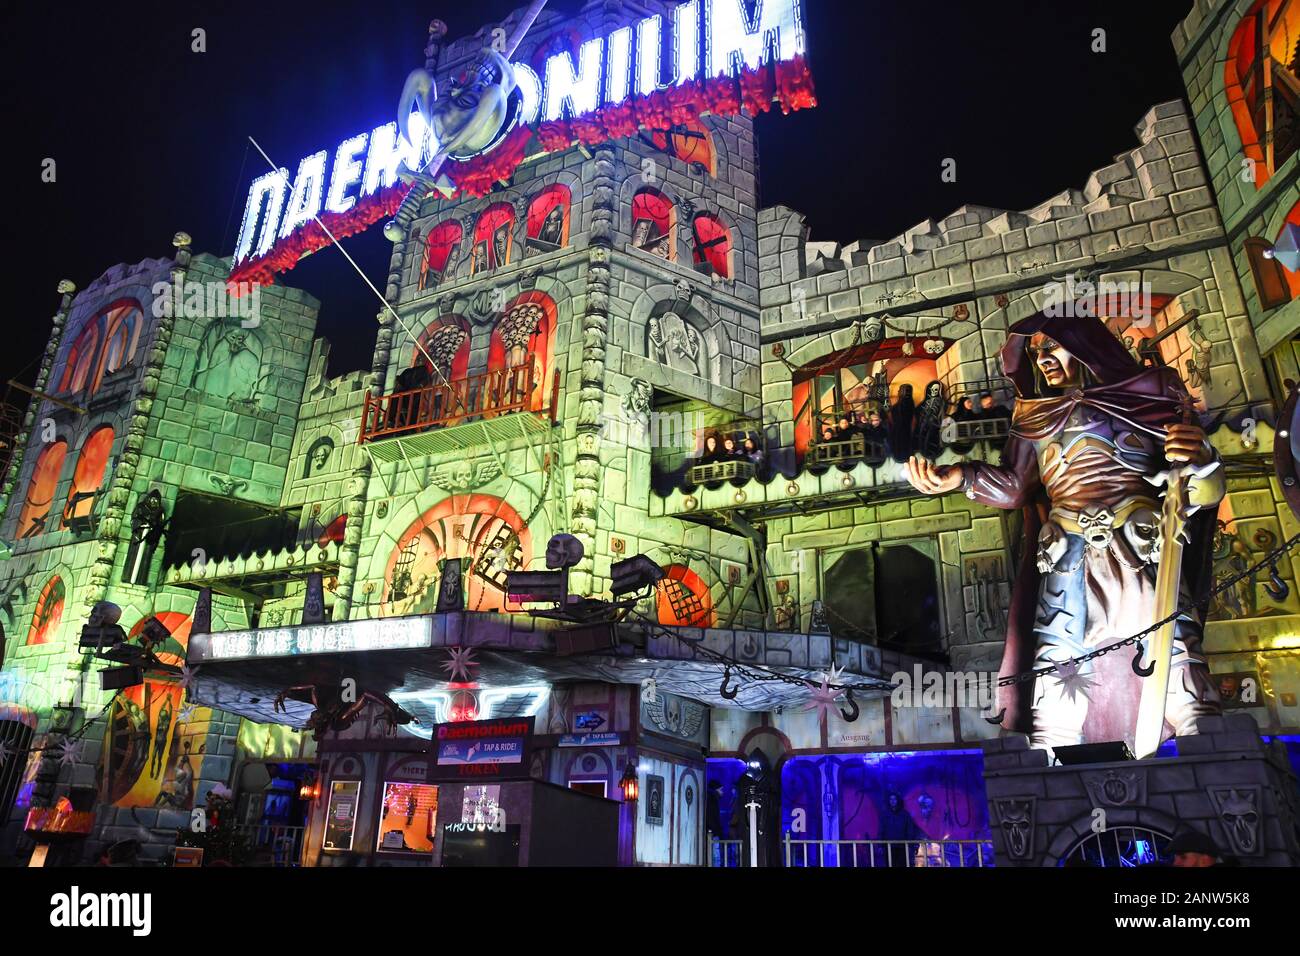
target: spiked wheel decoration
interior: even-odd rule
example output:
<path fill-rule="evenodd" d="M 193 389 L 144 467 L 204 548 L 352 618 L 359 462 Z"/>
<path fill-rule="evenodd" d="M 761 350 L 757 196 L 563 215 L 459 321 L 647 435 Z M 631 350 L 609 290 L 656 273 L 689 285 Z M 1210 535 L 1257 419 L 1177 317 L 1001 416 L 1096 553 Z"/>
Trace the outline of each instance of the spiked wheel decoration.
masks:
<path fill-rule="evenodd" d="M 1055 664 L 1056 672 L 1056 678 L 1062 686 L 1070 701 L 1074 702 L 1077 698 L 1077 694 L 1083 693 L 1084 698 L 1088 697 L 1088 690 L 1093 686 L 1094 682 L 1090 677 L 1080 673 L 1080 664 L 1073 661 L 1067 661 Z"/>
<path fill-rule="evenodd" d="M 471 670 L 476 669 L 479 665 L 473 658 L 473 651 L 469 648 L 448 648 L 448 660 L 443 663 L 442 668 L 449 672 L 449 677 L 452 682 L 466 683 L 472 680 Z"/>
<path fill-rule="evenodd" d="M 65 740 L 60 746 L 57 754 L 59 762 L 61 766 L 70 766 L 76 763 L 80 759 L 82 750 L 82 742 L 79 740 Z"/>

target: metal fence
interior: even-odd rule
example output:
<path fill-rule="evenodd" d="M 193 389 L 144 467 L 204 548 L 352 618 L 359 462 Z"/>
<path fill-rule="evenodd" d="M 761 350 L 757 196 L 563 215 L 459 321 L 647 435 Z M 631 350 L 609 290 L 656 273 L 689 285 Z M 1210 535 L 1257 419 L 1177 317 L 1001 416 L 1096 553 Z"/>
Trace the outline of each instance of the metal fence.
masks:
<path fill-rule="evenodd" d="M 968 840 L 917 841 L 795 839 L 787 833 L 783 842 L 783 863 L 788 868 L 906 868 L 921 867 L 982 868 L 994 866 L 994 851 L 992 841 Z M 712 838 L 710 842 L 709 867 L 738 868 L 746 865 L 744 841 Z"/>
<path fill-rule="evenodd" d="M 275 867 L 297 867 L 301 865 L 305 827 L 268 824 L 244 824 L 238 829 L 250 839 L 254 865 L 263 865 Z"/>
<path fill-rule="evenodd" d="M 1161 832 L 1142 827 L 1120 826 L 1089 834 L 1077 843 L 1060 861 L 1060 866 L 1105 867 L 1134 867 L 1167 863 L 1172 858 L 1168 851 L 1170 837 Z"/>

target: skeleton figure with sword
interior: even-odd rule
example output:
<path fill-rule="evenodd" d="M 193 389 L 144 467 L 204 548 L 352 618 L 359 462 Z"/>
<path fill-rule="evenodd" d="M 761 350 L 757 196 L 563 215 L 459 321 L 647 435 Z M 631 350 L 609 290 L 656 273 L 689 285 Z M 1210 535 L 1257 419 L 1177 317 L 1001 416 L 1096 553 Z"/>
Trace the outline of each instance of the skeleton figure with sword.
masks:
<path fill-rule="evenodd" d="M 1124 739 L 1140 758 L 1152 754 L 1166 735 L 1165 722 L 1179 735 L 1196 734 L 1196 718 L 1219 713 L 1220 703 L 1201 652 L 1201 610 L 1190 610 L 1150 636 L 1141 658 L 1115 653 L 1073 663 L 1097 648 L 1150 627 L 1207 589 L 1215 507 L 1226 492 L 1221 462 L 1190 415 L 1190 397 L 1173 369 L 1141 366 L 1098 320 L 1038 315 L 1020 322 L 1010 330 L 1001 360 L 1018 393 L 1011 434 L 1000 465 L 981 463 L 941 466 L 914 457 L 907 465 L 907 478 L 920 491 L 934 495 L 963 490 L 969 498 L 996 508 L 1024 510 L 1026 543 L 1009 613 L 1002 675 L 1059 665 L 1032 682 L 999 688 L 1004 728 L 1030 732 L 1037 748 Z"/>

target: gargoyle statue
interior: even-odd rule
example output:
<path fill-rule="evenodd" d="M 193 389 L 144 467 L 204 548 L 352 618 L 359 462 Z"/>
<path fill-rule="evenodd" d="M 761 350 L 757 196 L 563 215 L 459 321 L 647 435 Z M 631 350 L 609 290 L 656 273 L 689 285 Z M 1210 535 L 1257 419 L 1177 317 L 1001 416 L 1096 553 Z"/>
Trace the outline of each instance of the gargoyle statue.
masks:
<path fill-rule="evenodd" d="M 410 723 L 416 719 L 383 693 L 358 689 L 355 701 L 344 701 L 342 694 L 342 687 L 338 685 L 309 684 L 286 688 L 276 695 L 273 707 L 276 712 L 285 713 L 284 701 L 288 698 L 311 704 L 315 708 L 306 723 L 316 741 L 320 742 L 327 731 L 342 732 L 351 727 L 369 702 L 376 704 L 382 709 L 378 719 L 384 725 L 386 734 L 394 734 L 397 726 Z"/>

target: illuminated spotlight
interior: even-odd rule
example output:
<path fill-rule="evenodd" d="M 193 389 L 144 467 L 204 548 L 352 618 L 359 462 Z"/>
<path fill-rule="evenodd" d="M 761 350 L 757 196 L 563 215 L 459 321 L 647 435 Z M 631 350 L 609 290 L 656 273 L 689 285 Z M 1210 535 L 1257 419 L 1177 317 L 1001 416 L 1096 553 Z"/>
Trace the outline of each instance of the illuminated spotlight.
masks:
<path fill-rule="evenodd" d="M 480 719 L 489 719 L 513 717 L 529 717 L 536 716 L 549 697 L 550 684 L 482 688 L 479 693 L 479 709 Z"/>

